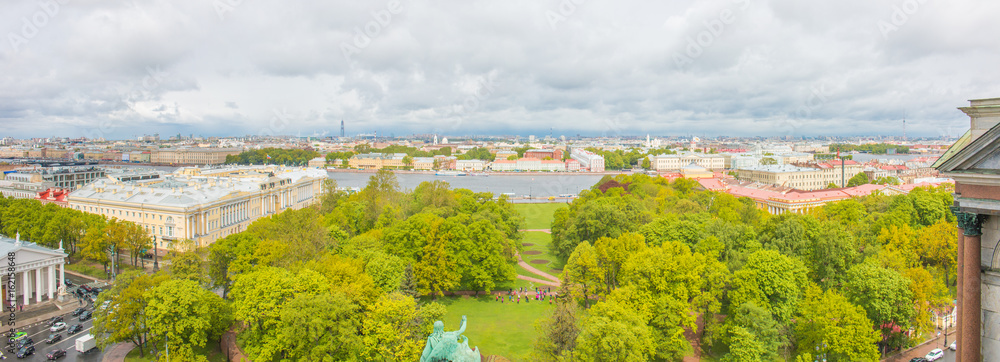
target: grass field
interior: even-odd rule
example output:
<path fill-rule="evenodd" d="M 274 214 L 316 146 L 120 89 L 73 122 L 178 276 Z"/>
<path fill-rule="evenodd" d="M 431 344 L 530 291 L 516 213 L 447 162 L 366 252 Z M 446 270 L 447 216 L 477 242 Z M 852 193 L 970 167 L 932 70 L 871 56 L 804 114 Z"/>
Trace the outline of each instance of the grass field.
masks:
<path fill-rule="evenodd" d="M 551 243 L 551 235 L 543 232 L 523 232 L 524 236 L 522 242 L 533 244 L 532 246 L 524 246 L 522 252 L 522 259 L 530 265 L 540 270 L 558 277 L 563 266 L 549 248 Z M 542 264 L 536 264 L 529 262 L 536 259 L 548 260 L 550 263 Z M 523 253 L 527 251 L 537 251 L 542 254 L 532 255 Z"/>
<path fill-rule="evenodd" d="M 550 229 L 555 210 L 568 206 L 564 203 L 539 203 L 537 204 L 515 204 L 513 205 L 520 215 L 525 218 L 525 229 Z"/>
<path fill-rule="evenodd" d="M 79 260 L 70 264 L 66 264 L 65 269 L 99 279 L 108 279 L 108 275 L 104 271 L 103 266 L 99 263 L 88 260 Z M 126 271 L 137 270 L 141 270 L 141 268 L 132 266 L 131 264 L 126 264 L 123 259 L 122 263 L 118 264 L 119 274 Z"/>
<path fill-rule="evenodd" d="M 198 355 L 202 355 L 206 356 L 209 362 L 224 362 L 227 360 L 220 350 L 219 343 L 218 341 L 208 341 L 205 347 L 194 347 L 194 352 Z M 156 361 L 150 354 L 150 351 L 146 349 L 144 357 L 139 358 L 139 348 L 135 348 L 128 353 L 124 360 L 126 362 L 137 362 Z M 164 346 L 160 346 L 162 352 Z"/>
<path fill-rule="evenodd" d="M 484 296 L 479 298 L 467 297 L 456 297 L 442 298 L 437 301 L 447 306 L 448 311 L 443 319 L 446 331 L 458 330 L 463 315 L 468 317 L 467 328 L 463 335 L 468 336 L 470 347 L 477 345 L 483 355 L 499 355 L 514 361 L 529 361 L 534 341 L 537 335 L 534 324 L 536 320 L 546 317 L 554 307 L 546 302 L 540 302 L 500 303 L 495 301 L 493 296 Z"/>

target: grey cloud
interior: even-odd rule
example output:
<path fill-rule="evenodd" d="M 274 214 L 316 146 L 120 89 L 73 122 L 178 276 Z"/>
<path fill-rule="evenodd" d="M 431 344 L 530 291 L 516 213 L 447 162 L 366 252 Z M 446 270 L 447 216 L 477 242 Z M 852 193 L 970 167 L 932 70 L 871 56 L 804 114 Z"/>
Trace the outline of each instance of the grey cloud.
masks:
<path fill-rule="evenodd" d="M 215 135 L 274 133 L 312 135 L 339 130 L 339 119 L 345 119 L 351 132 L 420 133 L 434 131 L 458 134 L 510 133 L 563 134 L 804 134 L 899 134 L 901 118 L 906 115 L 908 135 L 960 134 L 964 115 L 954 109 L 972 98 L 998 96 L 1000 52 L 982 35 L 1000 33 L 1000 26 L 992 18 L 1000 4 L 969 1 L 861 0 L 811 4 L 790 0 L 647 2 L 583 2 L 569 9 L 557 0 L 443 3 L 426 0 L 399 0 L 399 12 L 389 12 L 389 1 L 297 3 L 246 0 L 220 16 L 207 0 L 158 1 L 142 2 L 69 2 L 23 45 L 0 44 L 0 121 L 11 136 L 48 136 L 34 126 L 43 122 L 72 136 L 90 134 L 124 137 L 149 130 Z M 20 35 L 23 19 L 39 11 L 37 3 L 0 4 L 0 31 Z M 275 109 L 294 115 L 292 124 L 277 130 L 268 129 Z M 354 42 L 366 28 L 379 30 L 363 47 Z M 895 8 L 906 9 L 904 21 L 893 21 Z M 358 48 L 345 58 L 344 45 Z M 905 8 L 907 1 L 919 3 L 919 9 Z M 678 54 L 690 62 L 678 66 Z"/>

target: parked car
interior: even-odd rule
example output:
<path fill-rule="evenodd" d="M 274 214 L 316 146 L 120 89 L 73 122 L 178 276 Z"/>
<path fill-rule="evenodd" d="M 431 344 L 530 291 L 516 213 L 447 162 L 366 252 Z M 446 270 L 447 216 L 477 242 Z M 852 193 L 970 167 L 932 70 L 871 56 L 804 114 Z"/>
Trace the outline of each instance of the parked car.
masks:
<path fill-rule="evenodd" d="M 935 349 L 931 351 L 924 357 L 924 358 L 928 360 L 929 361 L 935 361 L 939 359 L 944 357 L 944 353 L 943 350 L 939 349 Z"/>
<path fill-rule="evenodd" d="M 108 309 L 106 308 L 110 305 L 110 301 L 104 301 L 101 306 L 100 308 L 102 311 Z"/>
<path fill-rule="evenodd" d="M 50 327 L 50 332 L 58 332 L 66 329 L 67 325 L 63 322 L 57 322 Z"/>
<path fill-rule="evenodd" d="M 80 332 L 82 330 L 82 326 L 79 324 L 74 324 L 76 325 L 72 325 L 67 331 L 67 334 L 70 335 Z"/>
<path fill-rule="evenodd" d="M 63 316 L 57 316 L 50 319 L 49 324 L 51 326 L 55 325 L 56 323 L 64 321 L 63 320 Z"/>
<path fill-rule="evenodd" d="M 59 334 L 50 334 L 48 338 L 44 341 L 48 344 L 52 344 L 58 342 L 62 340 L 62 336 Z"/>
<path fill-rule="evenodd" d="M 82 313 L 86 311 L 86 308 L 81 307 L 76 309 L 75 309 L 72 314 L 74 316 L 78 316 Z"/>
<path fill-rule="evenodd" d="M 51 351 L 47 354 L 47 359 L 50 360 L 55 360 L 62 357 L 66 356 L 66 350 L 56 349 Z"/>
<path fill-rule="evenodd" d="M 22 359 L 20 358 L 25 358 L 31 355 L 35 352 L 35 348 L 32 346 L 27 346 L 19 349 L 17 353 L 17 358 Z"/>
<path fill-rule="evenodd" d="M 79 317 L 79 320 L 82 322 L 88 320 L 92 317 L 92 313 L 90 311 L 86 311 L 82 313 L 81 313 Z"/>
<path fill-rule="evenodd" d="M 950 350 L 955 351 L 957 350 L 957 342 L 953 342 L 949 347 Z"/>
<path fill-rule="evenodd" d="M 66 286 L 73 286 L 74 284 L 71 280 L 67 279 L 63 281 Z"/>

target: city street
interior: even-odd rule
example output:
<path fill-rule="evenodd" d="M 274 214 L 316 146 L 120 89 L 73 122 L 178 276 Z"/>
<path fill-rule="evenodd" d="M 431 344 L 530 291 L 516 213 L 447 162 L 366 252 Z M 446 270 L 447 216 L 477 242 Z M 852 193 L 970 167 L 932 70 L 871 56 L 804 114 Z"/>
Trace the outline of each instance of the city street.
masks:
<path fill-rule="evenodd" d="M 64 338 L 55 344 L 46 344 L 45 341 L 51 333 L 49 329 L 49 320 L 40 321 L 27 326 L 22 325 L 16 328 L 16 332 L 26 332 L 29 338 L 33 339 L 35 350 L 34 354 L 22 360 L 27 361 L 47 361 L 46 354 L 50 351 L 61 348 L 67 352 L 66 356 L 58 359 L 60 361 L 85 361 L 89 362 L 100 361 L 103 357 L 103 352 L 97 349 L 85 354 L 77 352 L 75 348 L 76 339 L 90 333 L 93 326 L 93 319 L 81 323 L 78 318 L 71 314 L 77 305 L 70 305 L 60 314 L 68 329 L 58 332 Z M 70 293 L 69 299 L 76 301 L 72 293 L 78 286 L 93 282 L 91 279 L 67 273 L 65 277 L 74 284 L 66 290 Z M 67 331 L 72 325 L 80 324 L 83 329 L 72 335 L 67 335 Z M 3 356 L 10 360 L 16 359 L 16 354 L 3 350 Z M 93 312 L 93 306 L 88 303 L 83 305 L 88 310 Z"/>
<path fill-rule="evenodd" d="M 63 335 L 63 340 L 53 344 L 46 344 L 45 341 L 50 334 L 48 321 L 43 321 L 17 329 L 18 332 L 26 332 L 30 338 L 34 341 L 35 353 L 22 361 L 46 361 L 46 354 L 55 349 L 64 349 L 68 354 L 64 357 L 59 359 L 59 361 L 85 361 L 92 362 L 101 360 L 103 356 L 102 352 L 98 350 L 91 351 L 90 353 L 82 354 L 76 351 L 74 347 L 76 338 L 89 334 L 93 326 L 93 319 L 80 323 L 77 317 L 72 316 L 72 310 L 65 310 L 66 314 L 61 314 L 68 328 L 76 324 L 82 324 L 83 330 L 72 335 L 68 335 L 66 330 L 57 333 Z M 4 356 L 8 359 L 16 359 L 16 354 L 9 353 L 8 351 L 4 351 Z M 92 307 L 88 305 L 87 309 L 93 311 Z"/>

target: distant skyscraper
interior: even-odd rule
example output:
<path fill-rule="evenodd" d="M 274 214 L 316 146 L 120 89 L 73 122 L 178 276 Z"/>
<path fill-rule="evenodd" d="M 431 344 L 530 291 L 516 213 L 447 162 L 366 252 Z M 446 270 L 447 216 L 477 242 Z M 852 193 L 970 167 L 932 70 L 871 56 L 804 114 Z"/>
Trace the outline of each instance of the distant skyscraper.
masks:
<path fill-rule="evenodd" d="M 340 129 L 340 137 L 345 137 L 345 129 L 344 122 L 342 119 Z"/>

